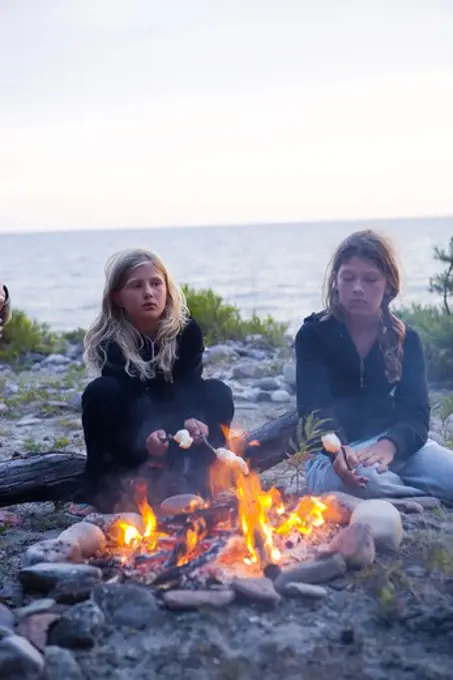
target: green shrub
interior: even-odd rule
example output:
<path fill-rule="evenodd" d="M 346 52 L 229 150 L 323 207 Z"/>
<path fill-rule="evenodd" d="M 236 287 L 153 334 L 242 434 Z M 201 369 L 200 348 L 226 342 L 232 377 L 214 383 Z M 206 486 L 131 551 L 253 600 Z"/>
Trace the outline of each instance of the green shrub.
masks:
<path fill-rule="evenodd" d="M 414 305 L 403 309 L 398 312 L 398 316 L 411 326 L 419 333 L 424 346 L 427 365 L 428 379 L 430 383 L 442 386 L 453 386 L 453 317 L 437 306 L 428 306 Z"/>
<path fill-rule="evenodd" d="M 236 306 L 225 303 L 222 297 L 210 289 L 196 290 L 184 284 L 183 289 L 186 296 L 189 310 L 201 327 L 207 344 L 211 344 L 228 340 L 240 340 L 249 335 L 258 334 L 262 335 L 273 345 L 282 344 L 287 328 L 287 324 L 277 322 L 270 315 L 263 319 L 254 313 L 250 319 L 242 318 L 239 310 Z"/>
<path fill-rule="evenodd" d="M 47 355 L 62 349 L 62 338 L 57 334 L 52 332 L 47 324 L 36 321 L 31 319 L 21 310 L 14 309 L 11 321 L 3 328 L 3 336 L 0 340 L 0 361 L 13 361 L 23 356 L 25 353 L 30 352 Z"/>

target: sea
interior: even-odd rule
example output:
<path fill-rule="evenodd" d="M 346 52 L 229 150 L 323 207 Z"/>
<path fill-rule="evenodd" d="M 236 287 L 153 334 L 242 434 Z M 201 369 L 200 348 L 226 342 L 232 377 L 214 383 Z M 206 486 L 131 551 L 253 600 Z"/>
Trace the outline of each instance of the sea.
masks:
<path fill-rule="evenodd" d="M 288 323 L 290 332 L 294 333 L 306 315 L 322 308 L 322 297 L 326 268 L 335 249 L 342 239 L 357 229 L 373 228 L 390 237 L 396 246 L 403 272 L 403 288 L 398 304 L 402 306 L 414 303 L 435 303 L 439 300 L 428 290 L 430 277 L 441 269 L 433 258 L 434 246 L 446 247 L 453 236 L 453 217 L 423 219 L 401 219 L 377 221 L 296 223 L 231 226 L 61 231 L 37 233 L 0 234 L 0 280 L 10 288 L 13 307 L 24 309 L 31 316 L 50 325 L 56 331 L 67 331 L 78 327 L 87 328 L 99 310 L 104 280 L 104 265 L 110 255 L 122 249 L 136 247 L 151 249 L 162 257 L 177 280 L 197 288 L 212 288 L 228 302 L 237 305 L 246 318 L 254 312 Z"/>

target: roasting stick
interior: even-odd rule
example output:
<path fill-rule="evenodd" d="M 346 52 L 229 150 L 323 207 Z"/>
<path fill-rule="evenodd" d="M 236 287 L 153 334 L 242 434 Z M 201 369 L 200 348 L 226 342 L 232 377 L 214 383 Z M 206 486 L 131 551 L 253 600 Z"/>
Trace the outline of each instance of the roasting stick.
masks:
<path fill-rule="evenodd" d="M 341 452 L 348 470 L 353 471 L 353 468 L 350 463 L 344 446 L 338 437 L 335 433 L 329 433 L 329 434 L 322 436 L 321 439 L 324 448 L 328 453 L 332 453 L 336 455 Z"/>

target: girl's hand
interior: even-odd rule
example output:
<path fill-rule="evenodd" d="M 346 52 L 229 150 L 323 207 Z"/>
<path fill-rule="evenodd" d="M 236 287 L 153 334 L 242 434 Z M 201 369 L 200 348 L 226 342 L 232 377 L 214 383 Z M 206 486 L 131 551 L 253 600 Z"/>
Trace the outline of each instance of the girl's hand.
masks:
<path fill-rule="evenodd" d="M 355 468 L 357 467 L 358 461 L 356 452 L 350 447 L 344 446 L 340 452 L 334 458 L 333 466 L 335 471 L 346 485 L 355 486 L 362 488 L 366 487 L 367 479 L 358 473 Z"/>
<path fill-rule="evenodd" d="M 195 444 L 200 443 L 201 441 L 209 436 L 209 428 L 202 422 L 196 419 L 192 418 L 185 421 L 184 424 L 185 429 L 187 429 Z"/>
<path fill-rule="evenodd" d="M 367 467 L 378 464 L 377 472 L 382 473 L 387 471 L 395 456 L 396 452 L 396 448 L 392 441 L 383 439 L 357 453 L 357 459 L 359 463 Z"/>
<path fill-rule="evenodd" d="M 167 450 L 169 446 L 168 438 L 166 432 L 163 430 L 158 430 L 153 432 L 147 437 L 146 441 L 146 445 L 149 455 L 153 457 L 159 457 L 163 455 Z"/>

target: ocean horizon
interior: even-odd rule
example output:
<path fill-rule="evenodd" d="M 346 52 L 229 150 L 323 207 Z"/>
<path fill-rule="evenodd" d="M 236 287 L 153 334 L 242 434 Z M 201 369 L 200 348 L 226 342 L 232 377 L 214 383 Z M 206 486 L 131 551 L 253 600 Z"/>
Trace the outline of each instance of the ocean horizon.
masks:
<path fill-rule="evenodd" d="M 186 283 L 196 288 L 212 288 L 228 302 L 237 305 L 245 317 L 255 312 L 263 316 L 269 315 L 288 324 L 293 334 L 306 314 L 321 309 L 325 271 L 336 247 L 345 236 L 358 229 L 373 228 L 391 238 L 397 249 L 402 268 L 403 285 L 398 307 L 414 303 L 435 304 L 440 299 L 428 291 L 429 278 L 442 268 L 433 258 L 433 246 L 446 247 L 453 234 L 453 217 L 432 218 L 386 219 L 216 226 L 82 230 L 40 232 L 0 233 L 1 270 L 0 279 L 10 289 L 13 306 L 59 331 L 88 327 L 99 310 L 104 280 L 104 265 L 110 255 L 123 248 L 142 247 L 156 251 L 164 260 L 179 283 Z"/>

